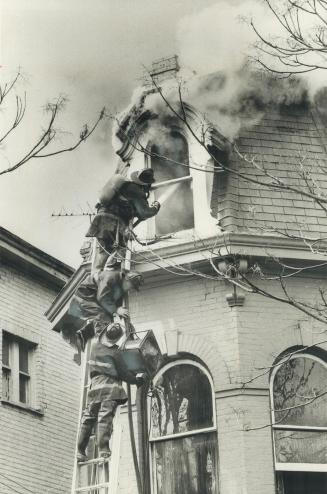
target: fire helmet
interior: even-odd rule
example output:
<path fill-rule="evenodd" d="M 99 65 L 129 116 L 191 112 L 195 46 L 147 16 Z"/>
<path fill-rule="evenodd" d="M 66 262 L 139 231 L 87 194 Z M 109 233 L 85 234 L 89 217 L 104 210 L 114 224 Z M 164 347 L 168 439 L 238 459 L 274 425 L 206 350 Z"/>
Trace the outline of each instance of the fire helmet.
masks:
<path fill-rule="evenodd" d="M 132 282 L 134 288 L 137 290 L 140 285 L 144 282 L 144 278 L 143 277 L 139 272 L 134 271 L 130 271 L 125 274 L 125 279 Z"/>
<path fill-rule="evenodd" d="M 132 182 L 133 182 L 139 185 L 150 185 L 155 182 L 154 173 L 153 169 L 149 168 L 145 168 L 140 170 L 132 172 L 130 176 Z"/>

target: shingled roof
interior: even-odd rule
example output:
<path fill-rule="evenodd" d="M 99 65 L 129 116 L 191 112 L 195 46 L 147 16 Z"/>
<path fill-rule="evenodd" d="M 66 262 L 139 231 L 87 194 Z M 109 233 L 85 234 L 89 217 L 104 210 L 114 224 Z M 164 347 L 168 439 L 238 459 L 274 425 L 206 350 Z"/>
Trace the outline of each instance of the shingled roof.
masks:
<path fill-rule="evenodd" d="M 307 105 L 300 107 L 270 108 L 259 122 L 250 128 L 243 128 L 236 143 L 240 152 L 250 158 L 255 157 L 257 163 L 265 167 L 268 172 L 291 185 L 309 190 L 301 175 L 301 164 L 309 173 L 309 179 L 314 179 L 316 190 L 327 196 L 327 144 L 326 129 L 316 109 Z M 253 230 L 268 234 L 286 230 L 290 235 L 309 234 L 311 238 L 327 234 L 327 214 L 313 200 L 290 191 L 278 190 L 241 179 L 232 173 L 226 172 L 225 182 L 218 176 L 215 180 L 213 206 L 219 216 L 222 228 L 227 231 L 238 232 Z M 233 152 L 229 159 L 228 166 L 246 175 L 251 179 L 257 179 L 266 183 L 270 181 L 265 175 Z"/>

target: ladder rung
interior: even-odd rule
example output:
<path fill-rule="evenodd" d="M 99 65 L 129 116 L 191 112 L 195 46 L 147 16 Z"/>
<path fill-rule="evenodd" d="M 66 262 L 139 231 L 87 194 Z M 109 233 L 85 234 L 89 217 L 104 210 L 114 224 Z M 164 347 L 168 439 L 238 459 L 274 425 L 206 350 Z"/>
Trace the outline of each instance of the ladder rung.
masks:
<path fill-rule="evenodd" d="M 88 465 L 95 464 L 109 463 L 110 459 L 110 457 L 102 457 L 100 458 L 96 458 L 89 460 L 88 460 L 84 462 L 78 462 L 78 466 L 84 466 Z"/>
<path fill-rule="evenodd" d="M 107 488 L 109 487 L 109 483 L 107 482 L 103 483 L 101 483 L 93 485 L 76 488 L 75 489 L 75 493 L 81 492 L 85 492 L 90 491 L 101 488 Z"/>

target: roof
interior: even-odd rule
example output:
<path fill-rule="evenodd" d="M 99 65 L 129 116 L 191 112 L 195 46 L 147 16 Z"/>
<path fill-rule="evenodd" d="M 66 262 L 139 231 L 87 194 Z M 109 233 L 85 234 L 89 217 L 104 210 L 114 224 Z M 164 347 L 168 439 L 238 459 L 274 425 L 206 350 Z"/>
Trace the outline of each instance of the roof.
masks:
<path fill-rule="evenodd" d="M 258 123 L 250 128 L 243 128 L 236 143 L 241 153 L 251 159 L 252 157 L 272 175 L 280 178 L 289 184 L 310 191 L 303 177 L 303 171 L 308 173 L 309 186 L 319 193 L 327 194 L 327 144 L 326 129 L 316 109 L 308 105 L 269 109 Z M 214 194 L 221 195 L 221 200 L 214 198 L 223 229 L 231 232 L 255 230 L 264 233 L 283 233 L 286 229 L 288 234 L 298 236 L 300 232 L 316 238 L 327 232 L 327 214 L 312 199 L 291 191 L 275 189 L 241 179 L 232 173 L 228 173 L 227 184 L 224 190 L 219 191 L 216 184 Z M 230 156 L 228 166 L 244 174 L 250 179 L 258 179 L 266 183 L 270 180 L 252 165 L 241 159 L 235 152 Z"/>
<path fill-rule="evenodd" d="M 43 277 L 45 277 L 56 285 L 63 285 L 73 273 L 74 271 L 71 267 L 39 249 L 10 232 L 4 228 L 0 226 L 0 261 L 7 261 L 19 266 L 23 269 L 34 272 Z"/>

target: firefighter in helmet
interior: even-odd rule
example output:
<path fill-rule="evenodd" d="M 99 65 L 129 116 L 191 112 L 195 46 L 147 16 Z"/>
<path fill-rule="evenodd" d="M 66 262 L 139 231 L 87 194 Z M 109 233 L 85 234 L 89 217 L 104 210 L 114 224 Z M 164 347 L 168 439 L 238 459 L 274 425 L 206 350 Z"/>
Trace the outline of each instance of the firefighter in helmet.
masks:
<path fill-rule="evenodd" d="M 102 332 L 104 328 L 114 321 L 114 316 L 116 315 L 122 318 L 129 318 L 129 311 L 123 307 L 123 300 L 125 295 L 132 289 L 138 290 L 143 281 L 142 275 L 135 271 L 125 272 L 118 269 L 109 268 L 92 275 L 88 275 L 78 288 L 73 297 L 68 310 L 68 314 L 76 320 L 83 321 L 81 329 L 73 331 L 74 324 L 70 324 L 67 329 L 68 334 L 62 335 L 68 340 L 79 350 L 79 354 L 74 359 L 80 364 L 80 352 L 84 350 L 87 341 L 96 334 Z"/>
<path fill-rule="evenodd" d="M 92 264 L 92 272 L 101 271 L 106 266 L 116 266 L 121 260 L 124 255 L 124 248 L 126 245 L 126 232 L 129 226 L 129 222 L 135 218 L 139 221 L 143 221 L 156 215 L 160 208 L 160 203 L 155 200 L 151 206 L 148 202 L 149 193 L 151 186 L 155 181 L 153 170 L 150 168 L 146 168 L 131 173 L 130 179 L 127 179 L 120 174 L 116 174 L 110 178 L 101 191 L 97 208 L 97 213 L 85 237 L 95 237 L 97 241 Z"/>
<path fill-rule="evenodd" d="M 94 312 L 92 317 L 84 328 L 87 328 L 87 333 L 82 336 L 84 340 L 94 335 L 92 339 L 89 362 L 90 387 L 87 394 L 87 404 L 82 416 L 79 434 L 77 460 L 81 462 L 87 460 L 86 449 L 93 429 L 96 425 L 99 458 L 110 456 L 109 442 L 113 428 L 113 421 L 117 407 L 127 401 L 127 397 L 122 385 L 121 379 L 115 363 L 115 357 L 119 351 L 119 347 L 125 336 L 124 326 L 113 319 L 116 314 L 121 318 L 129 318 L 129 313 L 121 304 L 124 295 L 132 288 L 138 290 L 143 280 L 142 276 L 136 272 L 130 272 L 126 274 L 116 271 L 105 270 L 99 274 L 97 281 L 96 299 L 99 309 L 97 313 Z M 129 322 L 130 328 L 134 332 L 133 326 Z"/>

